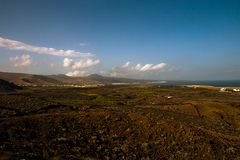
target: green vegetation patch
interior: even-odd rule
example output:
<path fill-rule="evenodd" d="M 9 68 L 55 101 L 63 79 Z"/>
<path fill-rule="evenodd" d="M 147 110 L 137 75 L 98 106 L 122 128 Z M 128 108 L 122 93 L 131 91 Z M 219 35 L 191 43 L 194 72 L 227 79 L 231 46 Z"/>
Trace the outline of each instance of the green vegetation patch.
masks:
<path fill-rule="evenodd" d="M 112 106 L 116 104 L 116 102 L 108 98 L 101 95 L 98 95 L 95 99 L 91 101 L 91 103 L 97 105 L 101 105 Z"/>
<path fill-rule="evenodd" d="M 158 92 L 153 90 L 145 90 L 144 89 L 143 94 L 158 94 Z"/>

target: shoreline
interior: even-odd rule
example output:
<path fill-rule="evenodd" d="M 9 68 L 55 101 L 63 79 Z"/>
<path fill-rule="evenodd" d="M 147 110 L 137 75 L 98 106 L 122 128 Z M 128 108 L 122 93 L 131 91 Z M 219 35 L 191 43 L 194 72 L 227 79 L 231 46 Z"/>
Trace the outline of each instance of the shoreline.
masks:
<path fill-rule="evenodd" d="M 218 90 L 222 88 L 233 89 L 240 89 L 240 86 L 233 87 L 232 85 L 231 87 L 225 86 L 218 86 L 204 85 L 180 85 L 182 86 L 192 88 L 202 88 L 209 89 Z"/>

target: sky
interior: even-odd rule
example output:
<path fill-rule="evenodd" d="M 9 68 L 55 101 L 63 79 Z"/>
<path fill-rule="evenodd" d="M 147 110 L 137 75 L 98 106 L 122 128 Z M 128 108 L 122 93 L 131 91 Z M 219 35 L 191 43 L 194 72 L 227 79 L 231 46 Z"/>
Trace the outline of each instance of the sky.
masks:
<path fill-rule="evenodd" d="M 64 74 L 68 76 L 85 76 L 95 73 L 106 76 L 151 79 L 170 80 L 240 80 L 240 0 L 50 0 L 0 0 L 0 71 L 9 72 L 16 72 L 47 75 L 54 74 Z"/>

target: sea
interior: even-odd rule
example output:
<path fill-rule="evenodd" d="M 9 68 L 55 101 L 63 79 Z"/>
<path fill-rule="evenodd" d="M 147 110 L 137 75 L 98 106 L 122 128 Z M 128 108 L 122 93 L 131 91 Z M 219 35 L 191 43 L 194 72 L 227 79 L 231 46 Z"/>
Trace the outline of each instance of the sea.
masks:
<path fill-rule="evenodd" d="M 218 80 L 216 81 L 166 81 L 152 82 L 148 82 L 145 84 L 149 85 L 166 86 L 170 86 L 187 85 L 205 85 L 221 87 L 240 87 L 240 80 Z"/>

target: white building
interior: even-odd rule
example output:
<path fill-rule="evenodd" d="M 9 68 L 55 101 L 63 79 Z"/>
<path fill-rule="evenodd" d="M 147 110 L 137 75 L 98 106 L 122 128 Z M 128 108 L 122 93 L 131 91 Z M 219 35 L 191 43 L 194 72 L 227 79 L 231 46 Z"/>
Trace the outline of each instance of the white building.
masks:
<path fill-rule="evenodd" d="M 240 89 L 233 89 L 234 92 L 240 92 Z"/>
<path fill-rule="evenodd" d="M 226 92 L 226 88 L 222 88 L 221 87 L 220 92 Z"/>

